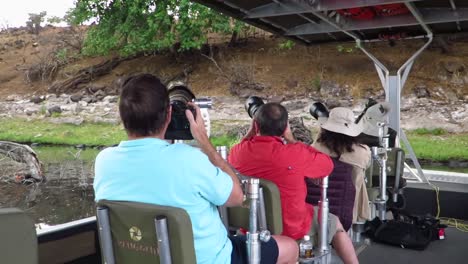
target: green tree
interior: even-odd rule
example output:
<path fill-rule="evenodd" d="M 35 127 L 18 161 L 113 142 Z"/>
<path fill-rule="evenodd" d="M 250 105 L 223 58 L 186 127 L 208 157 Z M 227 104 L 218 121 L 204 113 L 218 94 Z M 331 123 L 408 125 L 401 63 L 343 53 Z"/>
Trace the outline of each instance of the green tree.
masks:
<path fill-rule="evenodd" d="M 39 32 L 41 28 L 41 23 L 44 22 L 45 17 L 47 14 L 46 10 L 39 13 L 40 14 L 34 13 L 29 13 L 29 19 L 26 23 L 26 25 L 30 32 L 34 34 L 39 34 Z"/>
<path fill-rule="evenodd" d="M 63 18 L 55 16 L 53 16 L 47 19 L 47 21 L 48 24 L 61 24 L 59 23 L 63 22 Z"/>
<path fill-rule="evenodd" d="M 193 3 L 188 0 L 115 0 L 111 1 L 103 0 L 78 0 L 75 9 L 68 15 L 73 18 L 73 23 L 78 24 L 88 21 L 96 21 L 90 29 L 84 44 L 83 53 L 87 55 L 95 55 L 106 54 L 112 51 L 116 51 L 124 55 L 129 55 L 141 52 L 150 52 L 163 50 L 176 46 L 178 50 L 187 50 L 200 47 L 206 42 L 208 33 L 235 34 L 241 30 L 244 24 L 230 20 L 229 18 L 199 4 Z"/>

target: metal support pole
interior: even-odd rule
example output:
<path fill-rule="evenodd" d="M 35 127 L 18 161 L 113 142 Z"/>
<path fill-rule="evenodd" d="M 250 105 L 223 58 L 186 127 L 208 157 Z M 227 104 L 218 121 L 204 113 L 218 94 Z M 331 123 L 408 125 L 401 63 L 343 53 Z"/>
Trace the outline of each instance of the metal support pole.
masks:
<path fill-rule="evenodd" d="M 405 170 L 406 169 L 407 169 L 409 173 L 419 181 L 419 182 L 423 182 L 423 179 L 419 177 L 421 176 L 418 175 L 418 173 L 414 172 L 413 168 L 412 168 L 406 163 L 404 163 Z"/>
<path fill-rule="evenodd" d="M 433 40 L 433 33 L 423 20 L 421 15 L 417 9 L 415 8 L 414 3 L 404 3 L 408 9 L 426 32 L 428 38 L 427 42 L 406 61 L 400 68 L 397 72 L 398 82 L 398 89 L 400 93 L 401 93 L 405 83 L 410 70 L 415 60 L 430 44 Z M 398 135 L 397 139 L 402 138 L 407 148 L 410 153 L 410 157 L 419 173 L 420 178 L 423 178 L 427 183 L 428 181 L 424 174 L 415 154 L 404 133 L 402 129 L 399 126 L 398 129 L 394 129 L 397 131 Z M 402 71 L 404 71 L 403 78 L 402 75 Z M 401 109 L 397 109 L 398 113 Z M 401 122 L 398 120 L 398 124 Z"/>
<path fill-rule="evenodd" d="M 397 203 L 398 201 L 398 194 L 400 185 L 401 173 L 402 154 L 402 152 L 398 150 L 397 155 L 395 161 L 396 166 L 395 167 L 395 180 L 392 199 L 394 203 Z"/>
<path fill-rule="evenodd" d="M 401 120 L 400 116 L 401 98 L 401 94 L 398 85 L 398 78 L 394 75 L 389 75 L 388 78 L 388 92 L 386 92 L 385 97 L 386 102 L 390 103 L 392 108 L 387 117 L 387 122 L 388 120 L 389 127 L 397 131 L 400 129 L 400 120 Z M 395 141 L 396 145 L 398 146 L 398 140 Z"/>
<path fill-rule="evenodd" d="M 387 172 L 386 163 L 387 159 L 386 150 L 385 152 L 382 156 L 382 165 L 380 169 L 381 173 L 380 174 L 380 195 L 381 199 L 386 201 L 387 199 L 386 189 L 387 183 Z"/>
<path fill-rule="evenodd" d="M 265 206 L 263 191 L 263 188 L 259 188 L 259 208 L 258 221 L 259 229 L 260 231 L 267 230 L 267 224 Z"/>
<path fill-rule="evenodd" d="M 416 155 L 409 142 L 404 131 L 401 129 L 400 128 L 400 133 L 401 139 L 406 147 L 409 155 L 413 162 L 416 168 L 418 173 L 418 177 L 417 177 L 420 181 L 429 182 L 427 178 L 425 176 L 422 170 L 422 168 L 416 156 Z"/>
<path fill-rule="evenodd" d="M 259 239 L 263 242 L 268 242 L 271 238 L 271 234 L 267 227 L 267 222 L 265 204 L 264 197 L 263 188 L 259 188 L 259 200 L 258 215 L 258 219 L 259 231 L 260 231 L 259 235 Z"/>
<path fill-rule="evenodd" d="M 380 176 L 380 195 L 382 199 L 386 201 L 387 199 L 386 191 L 387 183 L 387 157 L 389 141 L 388 134 L 383 135 L 386 127 L 386 123 L 379 123 L 379 137 L 381 149 L 381 162 L 382 162 L 380 170 L 381 171 Z"/>
<path fill-rule="evenodd" d="M 353 223 L 351 227 L 351 232 L 352 242 L 355 243 L 361 243 L 363 240 L 362 234 L 365 230 L 365 222 L 356 222 L 358 223 Z"/>
<path fill-rule="evenodd" d="M 261 251 L 260 242 L 258 228 L 257 224 L 258 222 L 258 211 L 259 189 L 259 179 L 253 178 L 248 179 L 247 196 L 250 200 L 249 223 L 249 231 L 247 234 L 247 248 L 248 258 L 249 264 L 260 264 Z"/>
<path fill-rule="evenodd" d="M 386 163 L 387 159 L 388 143 L 388 135 L 385 135 L 385 130 L 387 123 L 378 123 L 379 129 L 379 147 L 372 147 L 371 151 L 373 159 L 378 162 L 379 168 L 379 195 L 377 199 L 375 199 L 374 203 L 376 211 L 377 216 L 383 221 L 386 217 L 386 208 L 387 196 L 386 192 L 387 178 Z"/>
<path fill-rule="evenodd" d="M 156 235 L 157 235 L 160 260 L 160 264 L 171 264 L 172 262 L 171 258 L 170 245 L 167 226 L 167 218 L 164 216 L 157 216 L 155 220 Z"/>
<path fill-rule="evenodd" d="M 371 155 L 370 164 L 368 172 L 369 172 L 367 176 L 367 178 L 368 176 L 366 185 L 368 188 L 372 188 L 373 186 L 373 181 L 374 165 L 374 159 L 372 157 L 372 153 Z"/>
<path fill-rule="evenodd" d="M 217 145 L 216 150 L 221 156 L 224 160 L 227 160 L 227 147 L 225 146 L 218 146 Z"/>
<path fill-rule="evenodd" d="M 328 181 L 329 181 L 328 177 L 329 176 L 325 177 L 321 180 L 321 198 L 319 202 L 320 213 L 319 218 L 320 231 L 319 232 L 319 251 L 322 255 L 325 254 L 329 253 L 330 249 L 329 250 L 328 237 L 328 222 L 329 206 L 329 202 L 327 197 Z"/>
<path fill-rule="evenodd" d="M 379 148 L 375 146 L 374 145 L 371 149 L 373 159 L 377 161 L 379 166 L 379 196 L 373 201 L 375 210 L 375 213 L 382 221 L 385 214 L 385 209 L 386 211 L 385 205 L 386 201 L 382 199 L 382 187 L 383 187 L 382 182 L 382 171 L 385 170 L 379 156 Z M 385 193 L 385 189 L 384 187 L 384 191 L 383 193 Z M 384 168 L 383 170 L 381 169 Z"/>
<path fill-rule="evenodd" d="M 112 240 L 109 217 L 108 208 L 104 207 L 97 207 L 97 217 L 99 232 L 99 236 L 101 245 L 103 261 L 106 264 L 115 264 L 115 260 L 114 256 Z"/>

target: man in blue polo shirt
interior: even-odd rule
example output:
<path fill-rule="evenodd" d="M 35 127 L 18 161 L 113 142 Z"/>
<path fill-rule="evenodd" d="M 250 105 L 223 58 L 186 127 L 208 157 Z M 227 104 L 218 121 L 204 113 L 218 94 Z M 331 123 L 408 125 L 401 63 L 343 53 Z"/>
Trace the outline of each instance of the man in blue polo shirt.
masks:
<path fill-rule="evenodd" d="M 238 178 L 229 165 L 215 150 L 208 138 L 199 108 L 191 104 L 196 110 L 196 119 L 188 109 L 186 114 L 190 124 L 190 130 L 200 149 L 183 144 L 170 144 L 163 139 L 171 118 L 171 108 L 166 87 L 154 76 L 147 74 L 141 74 L 130 78 L 124 83 L 119 104 L 119 112 L 129 139 L 121 142 L 118 146 L 103 150 L 96 158 L 94 187 L 96 201 L 103 199 L 140 202 L 184 208 L 189 215 L 192 223 L 197 263 L 246 263 L 246 248 L 244 236 L 229 237 L 215 206 L 238 206 L 242 204 L 243 195 Z M 262 263 L 296 263 L 298 251 L 295 241 L 286 237 L 275 236 L 268 243 L 262 243 L 261 253 Z"/>

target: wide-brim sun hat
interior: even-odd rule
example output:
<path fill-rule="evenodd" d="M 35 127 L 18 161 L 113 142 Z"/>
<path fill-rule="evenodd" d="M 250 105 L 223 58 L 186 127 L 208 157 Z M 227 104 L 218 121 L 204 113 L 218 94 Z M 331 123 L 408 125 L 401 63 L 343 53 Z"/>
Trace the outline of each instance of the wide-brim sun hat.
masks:
<path fill-rule="evenodd" d="M 342 107 L 336 107 L 331 110 L 328 118 L 321 126 L 322 128 L 333 132 L 342 134 L 354 137 L 358 136 L 363 130 L 361 124 L 355 124 L 355 118 L 353 113 L 350 109 Z"/>
<path fill-rule="evenodd" d="M 379 137 L 379 128 L 378 123 L 387 121 L 387 117 L 391 109 L 390 103 L 386 102 L 380 102 L 368 108 L 362 119 L 361 119 L 359 123 L 363 129 L 363 133 L 369 135 Z M 384 131 L 385 135 L 388 132 Z"/>

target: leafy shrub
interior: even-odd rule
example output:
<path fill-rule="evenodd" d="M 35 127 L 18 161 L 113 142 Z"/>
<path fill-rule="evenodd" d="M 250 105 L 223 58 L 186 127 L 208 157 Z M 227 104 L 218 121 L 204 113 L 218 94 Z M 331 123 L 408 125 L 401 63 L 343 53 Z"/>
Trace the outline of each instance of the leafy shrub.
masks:
<path fill-rule="evenodd" d="M 295 42 L 294 42 L 290 40 L 287 40 L 283 42 L 278 45 L 278 48 L 281 50 L 290 50 L 295 47 Z"/>

